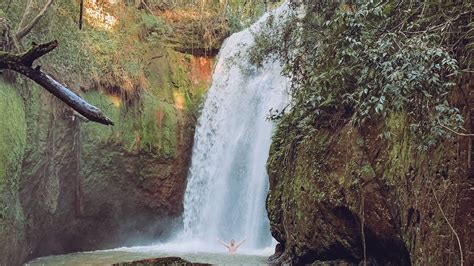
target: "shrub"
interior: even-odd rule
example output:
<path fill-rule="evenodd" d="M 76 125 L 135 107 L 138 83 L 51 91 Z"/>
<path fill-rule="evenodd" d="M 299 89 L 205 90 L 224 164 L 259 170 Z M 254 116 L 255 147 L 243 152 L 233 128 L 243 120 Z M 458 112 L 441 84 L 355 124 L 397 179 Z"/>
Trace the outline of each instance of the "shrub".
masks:
<path fill-rule="evenodd" d="M 460 74 L 467 55 L 462 46 L 465 42 L 468 21 L 472 4 L 466 2 L 462 5 L 420 3 L 357 1 L 351 4 L 341 4 L 332 2 L 306 1 L 306 4 L 292 2 L 284 18 L 270 19 L 256 37 L 256 43 L 248 51 L 251 61 L 258 66 L 276 57 L 284 66 L 283 74 L 291 78 L 292 115 L 297 127 L 309 130 L 325 126 L 323 117 L 336 113 L 356 126 L 364 125 L 370 119 L 386 119 L 391 113 L 406 112 L 411 130 L 420 139 L 420 149 L 426 149 L 451 134 L 446 127 L 456 130 L 462 130 L 463 120 L 460 111 L 450 103 L 450 93 L 455 86 Z"/>

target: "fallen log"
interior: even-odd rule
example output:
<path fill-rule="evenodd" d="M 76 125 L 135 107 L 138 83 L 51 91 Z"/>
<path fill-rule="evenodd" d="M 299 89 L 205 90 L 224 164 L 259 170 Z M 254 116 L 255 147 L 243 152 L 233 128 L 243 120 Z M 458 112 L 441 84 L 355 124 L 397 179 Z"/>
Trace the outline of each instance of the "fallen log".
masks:
<path fill-rule="evenodd" d="M 59 82 L 50 76 L 41 71 L 40 67 L 38 66 L 34 68 L 32 66 L 35 60 L 48 53 L 58 46 L 58 42 L 55 40 L 50 42 L 38 45 L 34 44 L 32 48 L 26 52 L 21 54 L 14 54 L 6 52 L 0 52 L 0 70 L 7 69 L 14 71 L 26 76 L 44 88 L 83 116 L 92 121 L 107 125 L 113 125 L 112 120 L 105 116 L 100 109 L 88 103 L 75 93 Z"/>

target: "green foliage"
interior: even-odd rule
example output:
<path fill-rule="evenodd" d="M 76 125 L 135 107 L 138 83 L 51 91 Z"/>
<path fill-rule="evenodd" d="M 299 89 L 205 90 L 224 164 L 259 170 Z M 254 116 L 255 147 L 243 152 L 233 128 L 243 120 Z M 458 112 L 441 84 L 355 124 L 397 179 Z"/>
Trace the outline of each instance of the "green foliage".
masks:
<path fill-rule="evenodd" d="M 86 19 L 83 30 L 78 29 L 77 20 L 78 2 L 68 0 L 64 2 L 54 2 L 37 26 L 22 41 L 25 50 L 32 41 L 38 43 L 58 39 L 59 47 L 37 62 L 49 73 L 52 73 L 60 80 L 75 89 L 80 85 L 86 88 L 85 98 L 103 110 L 117 124 L 113 127 L 105 127 L 90 123 L 84 124 L 84 134 L 92 146 L 102 143 L 120 143 L 128 151 L 145 150 L 157 156 L 173 157 L 176 146 L 176 125 L 180 111 L 174 108 L 174 94 L 178 92 L 183 95 L 185 102 L 183 114 L 197 114 L 201 97 L 207 84 L 192 85 L 189 74 L 191 66 L 189 57 L 165 47 L 166 37 L 174 30 L 156 11 L 153 16 L 146 9 L 137 9 L 135 6 L 121 3 L 117 14 L 121 15 L 119 23 L 115 28 L 108 30 L 88 24 Z M 0 11 L 6 14 L 12 29 L 15 29 L 24 12 L 26 0 L 0 2 Z M 38 113 L 39 107 L 30 105 L 41 103 L 41 99 L 34 98 L 26 107 L 28 127 L 37 128 L 45 123 L 38 123 L 38 119 L 49 119 Z M 32 13 L 36 12 L 47 1 L 36 1 Z M 212 10 L 223 10 L 219 4 L 213 2 L 210 6 Z M 33 95 L 26 95 L 30 100 Z M 40 132 L 47 132 L 46 128 Z M 149 3 L 152 8 L 155 4 Z"/>
<path fill-rule="evenodd" d="M 266 10 L 266 8 L 271 8 L 262 1 L 257 1 L 253 0 L 249 1 L 237 1 L 231 1 L 226 8 L 226 16 L 230 26 L 231 32 L 237 32 L 250 25 L 258 19 Z M 279 2 L 277 1 L 271 1 L 274 2 Z"/>
<path fill-rule="evenodd" d="M 172 30 L 160 17 L 155 16 L 148 13 L 142 13 L 141 16 L 141 23 L 147 30 L 159 33 L 164 34 L 168 31 Z"/>
<path fill-rule="evenodd" d="M 148 5 L 153 8 L 158 8 L 163 10 L 192 9 L 198 10 L 201 12 L 210 12 L 225 16 L 228 22 L 232 32 L 239 31 L 253 23 L 257 19 L 268 9 L 270 9 L 278 5 L 283 0 L 269 0 L 265 1 L 257 0 L 250 0 L 214 1 L 190 0 L 183 1 L 179 0 L 147 0 Z"/>
<path fill-rule="evenodd" d="M 59 46 L 54 51 L 43 57 L 37 62 L 43 66 L 54 67 L 54 69 L 58 69 L 64 73 L 70 74 L 70 77 L 61 79 L 65 82 L 74 80 L 78 78 L 81 74 L 85 76 L 90 74 L 94 64 L 94 59 L 83 44 L 83 39 L 88 36 L 78 29 L 77 20 L 77 9 L 73 1 L 68 0 L 63 3 L 53 3 L 45 15 L 25 38 L 21 42 L 24 50 L 29 49 L 31 42 L 41 43 L 53 40 L 58 40 Z M 0 9 L 5 10 L 12 30 L 16 28 L 23 14 L 26 3 L 26 1 L 3 1 L 6 3 L 0 5 Z M 35 1 L 33 7 L 32 13 L 35 15 L 38 9 L 42 8 L 46 1 Z"/>
<path fill-rule="evenodd" d="M 425 157 L 412 147 L 412 135 L 406 126 L 406 115 L 402 114 L 398 114 L 394 113 L 388 117 L 387 125 L 388 129 L 392 134 L 390 144 L 388 151 L 387 167 L 384 173 L 383 178 L 386 184 L 393 186 L 397 186 L 397 178 L 404 178 L 401 173 L 408 173 L 412 163 L 418 161 L 414 158 L 418 157 L 420 158 Z"/>
<path fill-rule="evenodd" d="M 290 12 L 286 19 L 270 19 L 262 32 L 255 36 L 255 44 L 249 51 L 250 60 L 259 67 L 267 60 L 279 59 L 284 65 L 283 74 L 291 77 L 293 114 L 297 127 L 308 130 L 324 126 L 324 116 L 338 113 L 340 119 L 347 120 L 357 126 L 362 126 L 369 120 L 376 118 L 385 120 L 391 113 L 406 112 L 411 129 L 420 140 L 420 149 L 429 148 L 451 134 L 444 127 L 460 130 L 464 121 L 458 109 L 450 104 L 449 97 L 460 74 L 460 63 L 466 62 L 462 47 L 467 29 L 465 23 L 469 16 L 472 4 L 468 3 L 454 7 L 450 4 L 411 3 L 358 1 L 353 4 L 340 4 L 336 2 L 310 2 L 304 4 L 291 3 L 291 11 L 304 9 L 305 15 L 301 16 L 296 12 Z M 440 10 L 444 11 L 444 17 L 439 15 Z"/>

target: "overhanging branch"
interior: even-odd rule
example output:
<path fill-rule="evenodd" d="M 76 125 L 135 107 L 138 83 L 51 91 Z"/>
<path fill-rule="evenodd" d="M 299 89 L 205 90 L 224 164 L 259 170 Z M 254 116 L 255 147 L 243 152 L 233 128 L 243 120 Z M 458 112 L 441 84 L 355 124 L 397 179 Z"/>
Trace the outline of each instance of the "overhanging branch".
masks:
<path fill-rule="evenodd" d="M 0 52 L 0 69 L 9 69 L 24 75 L 34 81 L 89 120 L 106 125 L 113 125 L 112 121 L 102 113 L 102 111 L 84 100 L 65 86 L 50 76 L 41 71 L 39 67 L 32 68 L 32 65 L 35 60 L 48 53 L 57 47 L 58 43 L 55 39 L 54 41 L 38 45 L 34 45 L 31 49 L 24 53 L 20 54 L 14 54 L 6 52 Z"/>
<path fill-rule="evenodd" d="M 31 49 L 24 53 L 18 56 L 20 57 L 23 64 L 27 66 L 31 67 L 34 61 L 44 55 L 50 52 L 58 46 L 58 42 L 55 40 L 48 43 L 46 43 L 38 45 L 34 45 Z"/>

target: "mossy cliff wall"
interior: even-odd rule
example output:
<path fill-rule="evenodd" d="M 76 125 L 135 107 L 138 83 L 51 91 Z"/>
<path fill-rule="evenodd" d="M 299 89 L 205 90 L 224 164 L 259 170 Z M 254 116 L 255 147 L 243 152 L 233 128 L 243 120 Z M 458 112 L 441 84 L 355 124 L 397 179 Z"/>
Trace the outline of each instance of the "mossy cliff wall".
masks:
<path fill-rule="evenodd" d="M 24 212 L 19 200 L 19 194 L 21 170 L 21 163 L 25 152 L 27 132 L 26 131 L 25 112 L 20 95 L 11 87 L 4 84 L 0 83 L 0 151 L 0 248 L 2 255 L 0 261 L 0 265 L 7 265 L 7 262 L 18 261 L 25 255 L 23 248 L 25 236 L 24 226 L 25 220 Z"/>
<path fill-rule="evenodd" d="M 84 97 L 110 115 L 117 124 L 111 127 L 84 122 L 69 109 L 42 89 L 30 83 L 13 85 L 1 82 L 1 90 L 0 173 L 1 204 L 0 210 L 0 249 L 3 255 L 0 259 L 0 264 L 14 265 L 36 256 L 127 245 L 149 243 L 165 237 L 179 225 L 187 171 L 190 160 L 195 122 L 195 114 L 186 103 L 177 106 L 173 99 L 167 98 L 152 91 L 144 92 L 141 106 L 124 108 L 119 97 L 95 90 L 83 93 Z M 192 92 L 191 87 L 162 87 L 180 96 L 179 91 Z M 180 71 L 191 72 L 191 60 L 189 56 L 179 55 L 186 63 Z M 23 98 L 25 90 L 28 95 Z"/>
<path fill-rule="evenodd" d="M 176 51 L 157 35 L 158 30 L 169 26 L 159 24 L 160 18 L 121 1 L 112 1 L 118 5 L 106 10 L 121 20 L 113 29 L 97 25 L 86 16 L 84 30 L 78 31 L 75 19 L 79 1 L 56 2 L 23 43 L 26 49 L 30 41 L 41 42 L 58 39 L 60 47 L 39 61 L 44 71 L 53 75 L 113 119 L 115 125 L 110 127 L 87 122 L 43 89 L 18 76 L 15 82 L 0 81 L 0 265 L 19 265 L 32 258 L 45 255 L 150 243 L 166 237 L 181 225 L 180 219 L 187 173 L 190 160 L 195 125 L 201 99 L 209 84 L 214 60 L 209 57 L 197 56 Z M 20 18 L 26 1 L 14 2 L 7 7 L 5 2 L 0 4 L 0 17 L 8 7 L 7 20 L 14 27 Z"/>
<path fill-rule="evenodd" d="M 349 123 L 341 124 L 337 114 L 333 115 L 332 127 L 319 129 L 307 135 L 301 134 L 297 128 L 291 126 L 291 114 L 287 115 L 280 123 L 275 134 L 268 162 L 268 169 L 270 180 L 270 191 L 267 202 L 272 234 L 281 245 L 270 261 L 296 264 L 325 262 L 357 264 L 365 260 L 380 265 L 448 265 L 460 263 L 460 253 L 457 239 L 447 222 L 453 226 L 460 239 L 465 262 L 473 259 L 471 239 L 472 217 L 471 195 L 472 181 L 467 175 L 469 138 L 464 137 L 446 142 L 427 152 L 420 152 L 408 128 L 405 113 L 390 115 L 387 131 L 394 137 L 388 140 L 381 137 L 382 123 L 368 124 L 358 130 Z"/>

